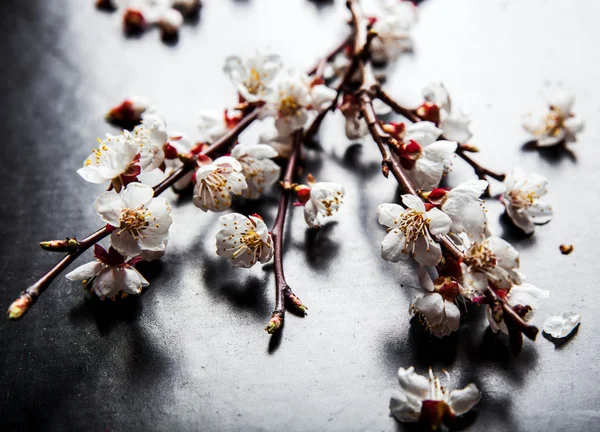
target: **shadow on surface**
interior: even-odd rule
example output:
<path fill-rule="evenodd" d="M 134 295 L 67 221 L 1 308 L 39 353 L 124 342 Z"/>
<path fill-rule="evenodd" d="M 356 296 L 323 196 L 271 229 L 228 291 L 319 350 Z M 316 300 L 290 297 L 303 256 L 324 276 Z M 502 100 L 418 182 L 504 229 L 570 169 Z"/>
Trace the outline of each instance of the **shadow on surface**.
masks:
<path fill-rule="evenodd" d="M 545 147 L 539 147 L 536 141 L 528 141 L 522 145 L 521 150 L 524 152 L 537 152 L 541 158 L 553 165 L 555 165 L 561 162 L 565 159 L 569 159 L 572 163 L 577 163 L 577 156 L 564 142 L 553 146 Z"/>

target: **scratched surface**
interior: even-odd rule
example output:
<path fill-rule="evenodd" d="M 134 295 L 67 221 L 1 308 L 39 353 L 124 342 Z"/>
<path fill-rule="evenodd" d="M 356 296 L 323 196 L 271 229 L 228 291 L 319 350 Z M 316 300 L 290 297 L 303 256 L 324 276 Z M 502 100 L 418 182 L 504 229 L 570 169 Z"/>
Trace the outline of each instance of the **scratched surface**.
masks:
<path fill-rule="evenodd" d="M 477 160 L 501 171 L 517 165 L 549 177 L 556 216 L 532 237 L 524 238 L 505 223 L 499 202 L 488 200 L 492 228 L 518 248 L 529 281 L 553 293 L 537 314 L 539 324 L 547 315 L 572 309 L 582 314 L 582 324 L 575 337 L 559 347 L 540 336 L 535 344 L 527 341 L 520 358 L 509 356 L 503 339 L 494 337 L 477 309 L 451 338 L 439 341 L 428 338 L 418 326 L 410 324 L 407 310 L 414 291 L 399 286 L 417 284 L 413 265 L 387 263 L 379 258 L 379 243 L 385 233 L 374 217 L 377 204 L 397 199 L 396 186 L 379 174 L 378 151 L 370 141 L 351 144 L 343 137 L 342 119 L 336 116 L 325 121 L 321 151 L 309 153 L 305 168 L 322 180 L 344 183 L 347 193 L 345 211 L 319 232 L 306 230 L 300 209 L 292 209 L 286 231 L 284 263 L 289 282 L 310 309 L 306 318 L 289 315 L 281 337 L 270 341 L 263 329 L 274 305 L 272 269 L 233 270 L 213 253 L 217 215 L 201 213 L 186 199 L 167 193 L 174 206 L 174 223 L 167 255 L 160 264 L 145 269 L 152 286 L 140 297 L 117 304 L 101 303 L 85 296 L 80 287 L 60 277 L 20 323 L 0 321 L 0 430 L 196 430 L 385 431 L 404 430 L 388 417 L 388 400 L 397 386 L 395 375 L 399 366 L 450 371 L 452 384 L 476 383 L 483 392 L 471 430 L 507 431 L 592 430 L 599 428 L 598 315 L 598 163 L 600 159 L 599 7 L 597 1 L 519 0 L 425 0 L 421 5 L 421 19 L 414 33 L 416 52 L 399 60 L 387 87 L 404 104 L 418 104 L 421 87 L 432 80 L 443 80 L 459 106 L 472 114 L 475 144 L 482 150 Z M 206 0 L 199 22 L 185 25 L 177 45 L 163 45 L 156 30 L 136 39 L 122 36 L 117 15 L 95 11 L 92 0 L 4 0 L 0 6 L 0 95 L 0 135 L 2 139 L 0 167 L 0 309 L 5 310 L 17 294 L 58 259 L 38 249 L 38 240 L 85 235 L 101 225 L 91 204 L 102 189 L 84 182 L 75 172 L 99 135 L 118 131 L 103 122 L 103 111 L 129 94 L 148 95 L 165 114 L 172 128 L 196 134 L 195 118 L 199 109 L 220 109 L 235 102 L 234 90 L 220 71 L 225 56 L 270 50 L 281 53 L 288 65 L 304 70 L 345 35 L 347 14 L 341 0 L 320 5 L 304 0 Z M 577 92 L 576 111 L 584 117 L 588 126 L 571 152 L 549 150 L 541 154 L 521 148 L 528 136 L 520 129 L 520 115 L 529 110 L 544 109 L 543 86 L 561 83 Z M 448 184 L 473 177 L 469 167 L 456 159 Z M 255 208 L 273 222 L 276 195 L 255 206 L 240 206 L 245 211 Z M 573 243 L 575 252 L 565 257 L 558 250 L 560 243 Z M 253 139 L 257 130 L 251 130 L 242 138 Z"/>

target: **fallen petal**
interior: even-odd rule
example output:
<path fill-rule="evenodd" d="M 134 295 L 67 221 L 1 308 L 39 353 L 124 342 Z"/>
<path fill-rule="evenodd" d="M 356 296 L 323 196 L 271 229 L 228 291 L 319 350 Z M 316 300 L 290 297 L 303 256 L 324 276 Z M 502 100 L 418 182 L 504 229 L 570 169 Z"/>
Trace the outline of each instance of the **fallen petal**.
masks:
<path fill-rule="evenodd" d="M 580 324 L 581 316 L 571 311 L 563 313 L 562 315 L 556 315 L 548 317 L 545 321 L 543 327 L 544 332 L 555 338 L 563 338 L 567 336 Z"/>

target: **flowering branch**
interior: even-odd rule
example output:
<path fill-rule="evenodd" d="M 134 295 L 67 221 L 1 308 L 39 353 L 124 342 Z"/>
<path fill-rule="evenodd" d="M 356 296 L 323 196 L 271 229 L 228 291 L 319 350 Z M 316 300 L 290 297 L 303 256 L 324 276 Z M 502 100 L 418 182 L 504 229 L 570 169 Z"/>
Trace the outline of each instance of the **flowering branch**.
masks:
<path fill-rule="evenodd" d="M 479 178 L 485 180 L 487 176 L 493 178 L 496 180 L 502 182 L 506 176 L 502 173 L 497 173 L 482 166 L 465 153 L 469 152 L 477 151 L 475 148 L 469 145 L 459 145 L 456 150 L 456 154 L 460 157 L 472 167 Z M 417 110 L 407 108 L 401 105 L 386 92 L 379 87 L 376 92 L 376 97 L 389 106 L 392 110 L 408 119 L 414 123 L 424 120 L 423 116 L 420 116 Z M 442 134 L 441 138 L 445 139 Z"/>
<path fill-rule="evenodd" d="M 268 333 L 272 334 L 281 328 L 284 319 L 285 309 L 284 303 L 286 300 L 297 308 L 300 312 L 305 313 L 306 308 L 301 302 L 288 285 L 284 274 L 282 258 L 282 253 L 283 233 L 290 197 L 294 189 L 293 182 L 296 169 L 302 146 L 303 138 L 303 131 L 299 130 L 294 133 L 293 140 L 293 148 L 292 153 L 288 162 L 284 176 L 280 183 L 282 189 L 275 221 L 271 233 L 273 240 L 274 256 L 275 278 L 275 307 L 270 320 L 266 328 Z"/>
<path fill-rule="evenodd" d="M 18 319 L 22 317 L 32 305 L 36 302 L 39 297 L 50 285 L 54 279 L 72 263 L 75 259 L 92 246 L 110 234 L 115 229 L 111 226 L 107 225 L 79 242 L 74 249 L 70 252 L 36 282 L 22 293 L 10 306 L 8 310 L 8 315 L 9 319 Z M 209 147 L 203 150 L 200 154 L 204 156 L 211 156 L 224 149 L 234 143 L 237 138 L 257 117 L 257 112 L 250 112 L 233 128 L 225 135 L 220 139 L 216 141 Z M 196 164 L 196 159 L 191 159 L 185 163 L 153 188 L 154 190 L 154 196 L 158 196 L 174 184 L 186 174 L 195 168 Z"/>
<path fill-rule="evenodd" d="M 373 107 L 373 96 L 385 94 L 381 90 L 380 85 L 374 76 L 368 55 L 368 39 L 366 30 L 368 23 L 362 16 L 356 0 L 348 0 L 347 5 L 352 14 L 356 37 L 354 53 L 358 55 L 359 68 L 362 78 L 362 83 L 357 93 L 360 103 L 360 111 L 367 124 L 369 132 L 378 147 L 382 157 L 382 172 L 386 178 L 391 171 L 403 192 L 420 198 L 417 190 L 402 170 L 398 162 L 396 155 L 390 152 L 390 148 L 397 145 L 396 139 L 383 130 Z M 500 306 L 512 340 L 522 341 L 521 332 L 534 341 L 538 332 L 537 327 L 530 325 L 519 316 L 508 303 L 504 297 L 498 294 L 493 286 L 488 285 L 485 291 L 486 300 L 491 304 Z M 444 234 L 436 235 L 436 240 L 440 243 L 445 252 L 458 263 L 463 262 L 465 258 L 464 254 L 448 236 Z M 521 350 L 521 344 L 513 345 L 513 349 L 516 355 Z"/>

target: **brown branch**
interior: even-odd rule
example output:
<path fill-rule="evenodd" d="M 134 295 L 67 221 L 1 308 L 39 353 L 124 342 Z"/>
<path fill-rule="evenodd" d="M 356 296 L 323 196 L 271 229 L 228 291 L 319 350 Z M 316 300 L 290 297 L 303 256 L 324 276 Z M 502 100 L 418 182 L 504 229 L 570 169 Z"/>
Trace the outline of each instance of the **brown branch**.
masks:
<path fill-rule="evenodd" d="M 18 319 L 22 317 L 32 305 L 36 302 L 39 297 L 50 285 L 54 279 L 72 263 L 75 259 L 92 246 L 110 234 L 112 229 L 107 226 L 105 226 L 78 243 L 77 248 L 65 256 L 43 276 L 36 282 L 20 294 L 20 295 L 10 306 L 8 310 L 8 317 L 11 319 Z M 250 113 L 225 135 L 202 152 L 203 155 L 212 155 L 232 144 L 237 138 L 257 117 L 257 111 Z M 187 173 L 194 169 L 196 165 L 195 159 L 178 168 L 161 182 L 154 187 L 154 196 L 158 196 L 166 190 Z"/>
<path fill-rule="evenodd" d="M 276 217 L 271 233 L 273 239 L 274 255 L 275 281 L 275 307 L 270 320 L 267 325 L 266 330 L 269 334 L 272 334 L 281 328 L 284 320 L 285 310 L 284 304 L 286 297 L 290 299 L 303 314 L 306 309 L 292 291 L 287 283 L 283 269 L 282 252 L 283 234 L 286 216 L 289 204 L 290 198 L 293 192 L 293 182 L 302 146 L 303 138 L 303 131 L 300 129 L 294 133 L 293 142 L 293 150 L 287 165 L 283 180 L 280 182 L 282 189 Z"/>
<path fill-rule="evenodd" d="M 505 174 L 495 172 L 482 166 L 465 153 L 470 146 L 459 145 L 455 153 L 472 167 L 479 178 L 484 180 L 489 177 L 501 182 L 505 180 Z M 386 92 L 383 89 L 379 88 L 376 95 L 378 99 L 379 99 L 386 104 L 397 113 L 405 117 L 414 123 L 424 120 L 417 114 L 416 110 L 407 108 L 401 105 Z M 446 139 L 442 134 L 441 139 Z"/>
<path fill-rule="evenodd" d="M 394 145 L 393 138 L 382 130 L 376 114 L 372 104 L 373 96 L 381 95 L 380 86 L 374 76 L 368 56 L 359 59 L 359 66 L 362 76 L 362 84 L 358 91 L 361 112 L 367 123 L 371 136 L 379 148 L 382 158 L 382 171 L 386 178 L 391 171 L 401 188 L 405 192 L 419 197 L 418 192 L 402 170 L 396 157 L 392 156 L 389 150 L 389 145 Z M 510 323 L 509 327 L 521 332 L 534 341 L 538 332 L 537 327 L 531 325 L 524 321 L 512 308 L 505 299 L 497 295 L 493 287 L 489 286 L 485 293 L 486 297 L 494 301 L 500 301 L 505 317 Z M 447 253 L 459 263 L 464 260 L 464 254 L 447 235 L 440 235 L 435 237 Z M 364 25 L 364 20 L 357 16 L 360 12 L 356 0 L 348 0 L 347 5 L 353 16 L 353 22 L 355 26 Z M 361 34 L 360 29 L 355 27 L 355 35 Z M 360 51 L 355 48 L 355 52 Z"/>

